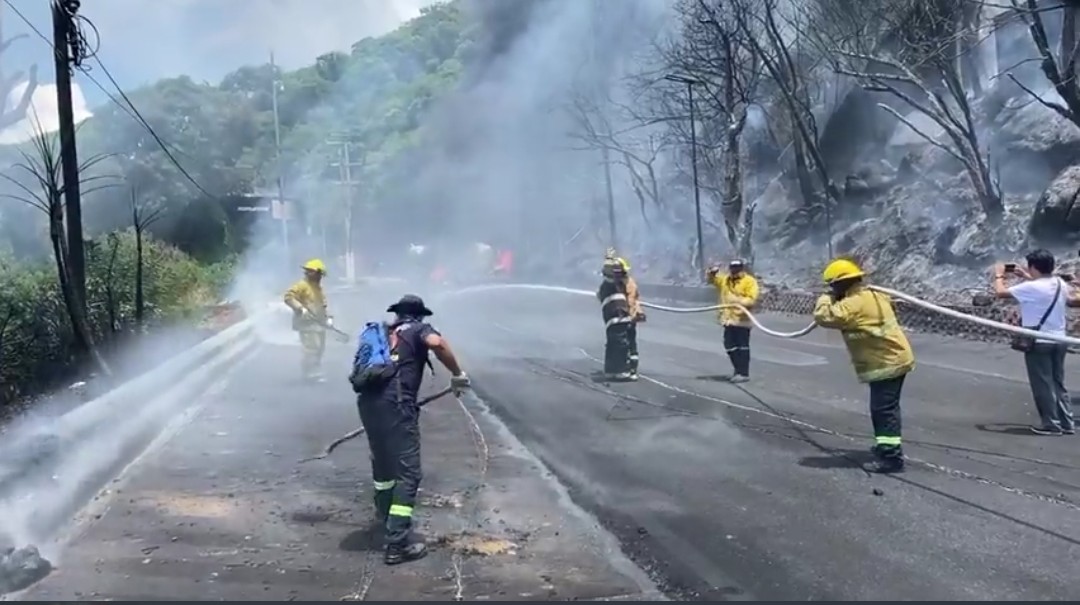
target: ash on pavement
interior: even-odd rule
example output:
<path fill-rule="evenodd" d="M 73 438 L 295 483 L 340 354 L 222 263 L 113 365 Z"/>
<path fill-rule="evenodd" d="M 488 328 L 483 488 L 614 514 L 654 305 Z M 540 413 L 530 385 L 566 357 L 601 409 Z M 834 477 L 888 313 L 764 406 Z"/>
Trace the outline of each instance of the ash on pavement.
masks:
<path fill-rule="evenodd" d="M 345 349 L 328 352 L 330 382 L 307 386 L 296 380 L 296 347 L 268 345 L 237 369 L 223 393 L 200 403 L 187 424 L 136 463 L 81 515 L 53 575 L 21 595 L 26 600 L 525 600 L 603 599 L 642 595 L 653 589 L 642 573 L 620 554 L 612 539 L 571 504 L 562 490 L 475 398 L 464 406 L 449 397 L 427 405 L 423 417 L 425 478 L 418 508 L 419 530 L 433 546 L 425 560 L 391 568 L 382 565 L 379 532 L 374 526 L 367 443 L 361 438 L 340 447 L 328 460 L 298 463 L 355 426 L 359 419 L 345 378 L 335 379 L 335 360 Z"/>

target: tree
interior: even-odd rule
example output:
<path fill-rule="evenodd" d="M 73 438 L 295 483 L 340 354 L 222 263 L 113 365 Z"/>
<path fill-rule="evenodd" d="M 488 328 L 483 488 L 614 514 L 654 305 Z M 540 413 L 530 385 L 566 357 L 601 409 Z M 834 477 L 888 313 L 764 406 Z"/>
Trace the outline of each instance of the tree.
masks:
<path fill-rule="evenodd" d="M 30 66 L 29 73 L 25 74 L 21 70 L 14 73 L 7 78 L 0 68 L 0 130 L 6 129 L 24 119 L 27 115 L 33 95 L 38 86 L 37 71 L 37 64 Z M 4 54 L 14 42 L 27 37 L 25 33 L 8 39 L 4 39 L 0 33 L 0 57 Z M 7 102 L 15 88 L 24 82 L 26 86 L 15 105 L 11 108 L 7 108 Z"/>
<path fill-rule="evenodd" d="M 132 223 L 135 236 L 136 254 L 134 294 L 135 302 L 135 317 L 136 325 L 141 328 L 144 323 L 145 311 L 144 273 L 145 269 L 144 256 L 144 241 L 146 230 L 161 218 L 165 208 L 161 206 L 154 207 L 144 203 L 140 203 L 136 189 L 131 187 L 131 203 Z"/>
<path fill-rule="evenodd" d="M 42 132 L 39 125 L 38 131 L 31 141 L 33 153 L 20 150 L 22 162 L 15 164 L 15 168 L 31 181 L 30 186 L 7 174 L 0 174 L 2 178 L 20 190 L 22 194 L 0 194 L 0 196 L 19 201 L 43 212 L 48 218 L 50 240 L 64 302 L 78 347 L 87 354 L 104 374 L 111 375 L 110 368 L 96 347 L 86 314 L 75 288 L 70 269 L 70 261 L 65 233 L 64 210 L 64 189 L 59 151 L 59 144 L 55 136 Z M 84 161 L 79 169 L 80 176 L 107 157 L 100 154 Z M 101 181 L 109 177 L 95 176 L 81 179 L 82 183 Z"/>
<path fill-rule="evenodd" d="M 1010 74 L 1011 80 L 1045 106 L 1053 110 L 1074 124 L 1080 127 L 1080 88 L 1078 62 L 1080 58 L 1080 3 L 1075 0 L 1065 0 L 1053 8 L 1061 10 L 1061 37 L 1057 52 L 1052 49 L 1043 14 L 1046 10 L 1039 0 L 1011 0 L 1014 7 L 1027 26 L 1038 53 L 1042 72 L 1053 86 L 1062 103 L 1045 99 Z"/>
<path fill-rule="evenodd" d="M 732 16 L 746 41 L 757 55 L 774 90 L 791 132 L 791 143 L 797 180 L 804 205 L 815 215 L 823 209 L 827 223 L 831 221 L 831 209 L 840 199 L 840 193 L 829 173 L 828 166 L 820 147 L 820 135 L 813 109 L 812 90 L 815 62 L 808 49 L 805 7 L 789 3 L 781 4 L 781 0 L 760 0 L 752 11 L 736 11 Z"/>
<path fill-rule="evenodd" d="M 598 102 L 594 96 L 582 93 L 573 95 L 570 105 L 570 112 L 575 128 L 569 135 L 582 145 L 576 149 L 602 151 L 607 156 L 615 155 L 614 163 L 625 168 L 632 188 L 639 203 L 639 210 L 644 221 L 648 223 L 647 207 L 651 206 L 659 210 L 664 210 L 656 164 L 666 146 L 664 134 L 651 123 L 636 116 L 630 107 L 616 102 L 606 95 Z M 615 123 L 621 124 L 622 128 L 616 128 Z"/>
<path fill-rule="evenodd" d="M 891 0 L 863 0 L 855 12 L 849 7 L 842 13 L 824 13 L 830 23 L 850 23 L 850 28 L 837 27 L 830 31 L 823 27 L 815 28 L 816 36 L 832 60 L 837 73 L 852 77 L 868 91 L 887 93 L 907 106 L 930 119 L 943 133 L 939 135 L 919 127 L 904 113 L 885 102 L 877 105 L 930 144 L 947 153 L 962 165 L 976 193 L 979 204 L 988 217 L 999 218 L 1004 212 L 1002 193 L 992 173 L 987 151 L 980 142 L 975 116 L 959 67 L 957 24 L 960 18 L 958 7 L 933 0 L 906 0 L 905 10 L 897 11 L 897 4 Z M 867 22 L 885 28 L 892 36 L 891 45 L 884 49 L 876 36 L 866 35 Z"/>
<path fill-rule="evenodd" d="M 761 59 L 748 36 L 752 33 L 748 27 L 758 4 L 752 0 L 682 0 L 677 7 L 681 29 L 678 40 L 664 49 L 665 64 L 669 70 L 692 77 L 702 94 L 697 95 L 695 118 L 701 125 L 699 156 L 706 169 L 701 185 L 719 197 L 725 231 L 733 248 L 742 257 L 751 258 L 753 208 L 745 204 L 742 139 L 751 107 L 759 101 L 759 86 L 763 72 Z M 687 120 L 681 118 L 668 123 L 685 144 L 687 137 L 682 131 Z M 681 90 L 675 97 L 681 106 L 687 101 Z M 719 186 L 713 185 L 714 174 L 722 178 Z"/>

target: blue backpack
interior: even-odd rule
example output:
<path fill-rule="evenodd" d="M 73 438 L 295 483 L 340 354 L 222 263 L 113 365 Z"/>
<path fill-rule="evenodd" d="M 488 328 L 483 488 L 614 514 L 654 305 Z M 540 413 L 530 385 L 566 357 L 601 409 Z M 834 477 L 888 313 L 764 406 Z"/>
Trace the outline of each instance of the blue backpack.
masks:
<path fill-rule="evenodd" d="M 359 335 L 359 345 L 354 358 L 350 379 L 355 393 L 365 393 L 380 389 L 388 383 L 396 375 L 397 367 L 391 333 L 387 324 L 379 322 L 368 322 Z"/>

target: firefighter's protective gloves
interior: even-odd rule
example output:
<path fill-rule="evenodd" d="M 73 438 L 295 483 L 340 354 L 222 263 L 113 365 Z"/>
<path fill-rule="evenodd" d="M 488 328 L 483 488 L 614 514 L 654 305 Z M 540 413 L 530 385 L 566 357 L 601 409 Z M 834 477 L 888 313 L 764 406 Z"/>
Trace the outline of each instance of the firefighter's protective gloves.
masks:
<path fill-rule="evenodd" d="M 471 382 L 468 376 L 463 371 L 461 374 L 451 377 L 450 382 L 450 386 L 456 396 L 462 396 L 467 390 L 471 388 Z"/>

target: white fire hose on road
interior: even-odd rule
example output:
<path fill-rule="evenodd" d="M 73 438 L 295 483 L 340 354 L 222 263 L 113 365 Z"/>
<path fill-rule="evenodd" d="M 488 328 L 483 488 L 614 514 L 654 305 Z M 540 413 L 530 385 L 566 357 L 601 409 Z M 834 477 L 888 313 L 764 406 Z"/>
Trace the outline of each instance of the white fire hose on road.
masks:
<path fill-rule="evenodd" d="M 938 314 L 1014 334 L 1027 336 L 1072 346 L 1080 346 L 1080 338 L 1045 333 L 992 320 L 965 313 L 929 302 L 908 294 L 882 286 L 868 285 L 869 289 Z M 641 307 L 664 312 L 685 314 L 714 312 L 722 308 L 737 308 L 744 311 L 754 325 L 765 334 L 779 338 L 792 339 L 804 337 L 818 327 L 814 322 L 795 332 L 782 332 L 770 329 L 761 323 L 751 311 L 740 305 L 723 305 L 719 304 L 699 307 L 676 307 L 661 305 L 641 300 Z M 538 284 L 494 284 L 466 288 L 447 293 L 443 296 L 454 296 L 468 293 L 497 290 L 520 289 L 559 292 L 594 297 L 595 293 L 587 290 Z"/>

